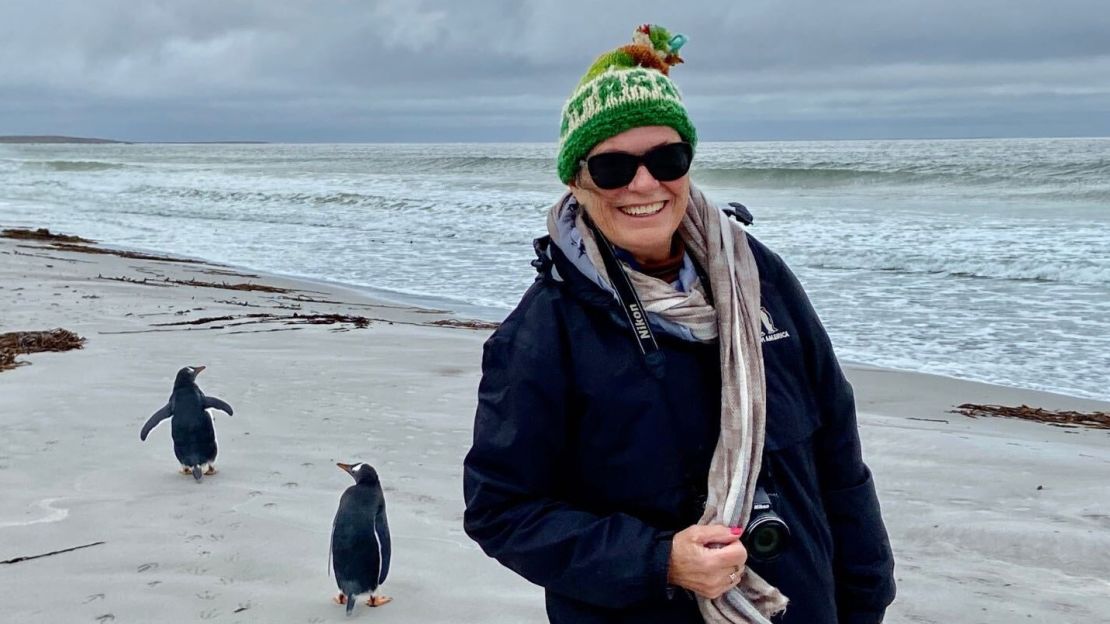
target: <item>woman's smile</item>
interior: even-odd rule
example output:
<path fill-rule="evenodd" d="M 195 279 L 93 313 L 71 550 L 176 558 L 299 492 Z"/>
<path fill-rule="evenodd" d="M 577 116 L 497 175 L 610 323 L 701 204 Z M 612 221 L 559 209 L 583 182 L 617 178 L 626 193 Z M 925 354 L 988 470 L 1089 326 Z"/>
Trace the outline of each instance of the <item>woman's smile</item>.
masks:
<path fill-rule="evenodd" d="M 625 215 L 637 218 L 649 217 L 660 213 L 664 208 L 667 202 L 664 200 L 657 202 L 633 205 L 623 206 L 616 208 Z"/>

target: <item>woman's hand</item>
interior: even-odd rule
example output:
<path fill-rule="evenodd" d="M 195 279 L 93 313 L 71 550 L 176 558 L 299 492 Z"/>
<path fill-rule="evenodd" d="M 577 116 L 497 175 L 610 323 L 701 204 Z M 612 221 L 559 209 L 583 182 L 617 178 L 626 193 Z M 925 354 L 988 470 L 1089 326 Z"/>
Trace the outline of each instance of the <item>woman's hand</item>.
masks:
<path fill-rule="evenodd" d="M 668 577 L 668 583 L 688 589 L 703 597 L 714 599 L 720 596 L 739 583 L 742 577 L 747 557 L 746 549 L 740 541 L 740 529 L 732 529 L 723 525 L 693 525 L 673 535 Z"/>

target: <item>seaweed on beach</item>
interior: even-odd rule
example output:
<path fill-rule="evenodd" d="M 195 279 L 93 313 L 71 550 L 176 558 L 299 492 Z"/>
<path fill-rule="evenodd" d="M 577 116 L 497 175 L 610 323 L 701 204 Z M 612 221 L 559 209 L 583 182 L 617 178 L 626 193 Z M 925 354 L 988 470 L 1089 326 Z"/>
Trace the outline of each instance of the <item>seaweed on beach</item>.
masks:
<path fill-rule="evenodd" d="M 970 417 L 991 416 L 1014 418 L 1046 423 L 1055 426 L 1070 428 L 1082 426 L 1099 429 L 1110 429 L 1110 412 L 1092 412 L 1058 411 L 1032 407 L 1025 405 L 1018 406 L 986 405 L 965 403 L 958 406 L 953 412 L 963 414 Z"/>
<path fill-rule="evenodd" d="M 15 558 L 0 561 L 0 565 L 8 565 L 22 562 L 71 552 L 91 547 L 105 544 L 107 542 L 101 541 L 91 543 L 82 545 L 35 555 L 15 557 Z"/>
<path fill-rule="evenodd" d="M 100 279 L 112 281 L 118 281 L 128 283 L 160 287 L 170 287 L 172 284 L 165 283 L 147 278 L 137 279 L 124 276 L 118 277 L 108 277 L 98 274 L 96 279 Z"/>
<path fill-rule="evenodd" d="M 37 246 L 28 246 L 37 249 L 53 249 L 71 252 L 113 255 L 133 259 L 196 264 L 202 264 L 202 261 L 168 256 L 154 255 L 128 251 L 109 249 L 96 246 L 96 241 L 73 235 L 55 233 L 46 228 L 39 228 L 34 230 L 22 228 L 10 228 L 0 231 L 0 237 L 36 242 L 46 243 L 47 247 Z"/>
<path fill-rule="evenodd" d="M 289 289 L 252 283 L 228 283 L 224 282 L 218 283 L 193 280 L 179 280 L 168 278 L 164 278 L 160 280 L 148 278 L 137 279 L 124 276 L 118 277 L 108 277 L 98 274 L 99 279 L 154 286 L 164 286 L 179 285 L 225 289 L 241 291 L 251 291 L 275 293 L 284 293 L 293 292 Z"/>
<path fill-rule="evenodd" d="M 243 307 L 250 307 L 259 308 L 264 307 L 261 305 L 233 299 L 227 299 L 225 300 L 214 300 L 214 303 L 218 303 Z M 289 306 L 288 309 L 300 309 L 300 306 L 294 307 Z M 274 307 L 283 308 L 284 306 L 279 305 Z"/>
<path fill-rule="evenodd" d="M 152 326 L 170 326 L 193 325 L 202 325 L 217 322 L 230 321 L 248 318 L 269 320 L 277 317 L 276 315 L 265 313 L 258 313 L 256 314 L 234 315 L 228 315 L 217 317 L 203 317 L 198 319 L 161 323 L 153 323 Z M 254 321 L 258 323 L 264 321 Z"/>
<path fill-rule="evenodd" d="M 9 228 L 0 232 L 1 237 L 23 240 L 32 240 L 47 241 L 67 243 L 85 243 L 92 244 L 96 242 L 76 236 L 53 233 L 46 228 L 40 228 L 33 230 L 22 228 Z"/>
<path fill-rule="evenodd" d="M 93 246 L 88 246 L 63 242 L 51 242 L 50 247 L 58 250 L 83 253 L 112 255 L 132 259 L 192 264 L 203 264 L 203 261 L 169 256 L 154 255 L 128 251 L 109 249 Z"/>
<path fill-rule="evenodd" d="M 500 323 L 476 320 L 464 319 L 444 319 L 442 320 L 432 321 L 428 324 L 439 326 L 472 329 L 497 329 Z"/>
<path fill-rule="evenodd" d="M 244 291 L 251 291 L 275 293 L 286 293 L 291 292 L 291 289 L 284 288 L 252 283 L 237 283 L 231 284 L 224 282 L 219 283 L 198 281 L 199 280 L 177 280 L 166 278 L 164 281 L 175 284 L 199 287 L 205 287 Z"/>
<path fill-rule="evenodd" d="M 294 313 L 291 317 L 287 317 L 287 324 L 350 324 L 358 328 L 364 328 L 369 326 L 371 319 L 362 316 L 330 313 L 328 314 L 314 314 L 304 315 Z"/>
<path fill-rule="evenodd" d="M 226 327 L 223 325 L 210 325 L 214 323 L 223 323 L 229 321 L 243 321 L 229 324 L 225 326 L 236 326 L 255 323 L 282 322 L 289 325 L 304 324 L 322 325 L 341 324 L 348 324 L 358 328 L 368 327 L 372 319 L 363 316 L 328 313 L 329 314 L 302 314 L 280 315 L 268 313 L 253 313 L 255 314 L 230 315 L 215 317 L 205 317 L 191 320 L 151 324 L 157 327 L 191 325 L 208 325 L 213 329 Z"/>
<path fill-rule="evenodd" d="M 28 354 L 47 351 L 58 352 L 82 348 L 85 339 L 68 330 L 58 328 L 53 330 L 39 331 L 11 332 L 0 334 L 0 371 L 11 369 L 26 363 L 14 360 L 17 355 Z"/>

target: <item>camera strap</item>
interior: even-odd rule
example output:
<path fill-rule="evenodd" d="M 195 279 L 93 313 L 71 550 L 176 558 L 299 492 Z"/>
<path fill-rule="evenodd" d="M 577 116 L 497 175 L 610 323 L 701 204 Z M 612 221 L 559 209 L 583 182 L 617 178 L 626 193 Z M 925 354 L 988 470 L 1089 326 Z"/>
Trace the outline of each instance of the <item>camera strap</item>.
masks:
<path fill-rule="evenodd" d="M 648 322 L 647 314 L 631 282 L 616 256 L 611 244 L 585 212 L 582 218 L 594 235 L 608 275 L 617 293 L 617 297 L 641 352 L 649 368 L 657 379 L 662 379 L 664 375 L 664 355 L 660 349 Z"/>

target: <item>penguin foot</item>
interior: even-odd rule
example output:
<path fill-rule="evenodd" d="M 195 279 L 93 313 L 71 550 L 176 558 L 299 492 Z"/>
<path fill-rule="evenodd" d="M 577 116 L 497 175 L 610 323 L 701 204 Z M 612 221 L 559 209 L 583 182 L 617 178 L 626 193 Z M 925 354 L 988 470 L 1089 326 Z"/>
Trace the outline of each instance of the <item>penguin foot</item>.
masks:
<path fill-rule="evenodd" d="M 213 475 L 217 473 L 218 471 L 213 464 L 208 464 L 206 469 L 204 473 L 207 476 Z"/>
<path fill-rule="evenodd" d="M 179 469 L 179 473 L 186 476 L 192 476 L 192 468 L 190 467 L 183 466 Z"/>
<path fill-rule="evenodd" d="M 367 600 L 366 605 L 370 607 L 377 607 L 382 606 L 392 601 L 392 598 L 387 596 L 382 595 L 380 596 L 372 596 Z"/>
<path fill-rule="evenodd" d="M 345 594 L 340 592 L 332 599 L 335 604 L 341 605 L 345 605 L 347 602 Z"/>

